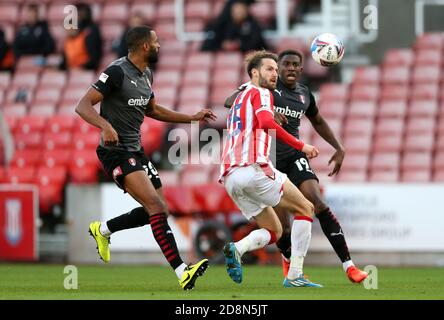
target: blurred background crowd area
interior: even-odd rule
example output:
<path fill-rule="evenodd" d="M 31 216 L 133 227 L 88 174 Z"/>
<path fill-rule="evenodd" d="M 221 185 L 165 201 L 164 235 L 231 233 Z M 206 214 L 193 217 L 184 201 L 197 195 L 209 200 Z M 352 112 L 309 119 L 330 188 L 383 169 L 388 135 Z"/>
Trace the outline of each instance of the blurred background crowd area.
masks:
<path fill-rule="evenodd" d="M 40 213 L 42 217 L 63 217 L 65 188 L 67 184 L 95 184 L 102 181 L 110 181 L 101 170 L 95 152 L 100 132 L 80 119 L 74 111 L 77 102 L 106 66 L 115 59 L 127 54 L 124 39 L 125 32 L 132 26 L 148 24 L 154 27 L 161 45 L 159 62 L 154 66 L 154 92 L 159 103 L 180 112 L 193 113 L 204 107 L 213 109 L 219 120 L 209 126 L 222 130 L 225 126 L 227 110 L 222 107 L 223 101 L 239 84 L 248 80 L 243 63 L 245 54 L 251 50 L 265 48 L 278 52 L 285 49 L 297 49 L 305 54 L 303 83 L 308 84 L 314 92 L 321 112 L 336 134 L 340 136 L 347 150 L 346 160 L 339 177 L 327 178 L 332 148 L 316 134 L 308 121 L 302 121 L 301 138 L 321 149 L 321 155 L 311 162 L 322 182 L 444 182 L 444 80 L 443 65 L 444 40 L 442 31 L 432 30 L 417 34 L 410 32 L 408 38 L 392 42 L 392 48 L 380 43 L 366 48 L 349 28 L 334 20 L 342 17 L 346 22 L 351 19 L 352 2 L 346 0 L 332 1 L 285 0 L 288 26 L 300 32 L 280 36 L 276 0 L 237 1 L 171 0 L 142 1 L 138 0 L 105 1 L 101 0 L 73 3 L 59 0 L 31 1 L 0 0 L 0 113 L 2 125 L 0 183 L 30 183 L 39 186 Z M 212 211 L 204 206 L 215 205 L 196 199 L 194 186 L 217 184 L 218 165 L 173 165 L 168 160 L 167 154 L 172 142 L 167 139 L 170 130 L 177 127 L 190 131 L 189 126 L 164 124 L 147 118 L 142 128 L 142 137 L 145 150 L 160 171 L 161 178 L 165 186 L 182 186 L 177 197 L 171 197 L 176 212 Z M 343 36 L 346 47 L 345 60 L 337 67 L 325 68 L 316 64 L 309 55 L 309 45 L 316 32 L 327 31 Z M 78 12 L 78 29 L 64 29 L 64 23 L 70 11 L 64 11 L 67 5 L 76 5 Z M 328 30 L 321 30 L 318 22 L 327 17 L 333 23 Z M 389 30 L 390 15 L 379 24 Z M 191 202 L 176 200 L 188 192 Z M 379 30 L 379 37 L 384 38 L 383 30 Z M 325 3 L 330 5 L 326 15 Z"/>

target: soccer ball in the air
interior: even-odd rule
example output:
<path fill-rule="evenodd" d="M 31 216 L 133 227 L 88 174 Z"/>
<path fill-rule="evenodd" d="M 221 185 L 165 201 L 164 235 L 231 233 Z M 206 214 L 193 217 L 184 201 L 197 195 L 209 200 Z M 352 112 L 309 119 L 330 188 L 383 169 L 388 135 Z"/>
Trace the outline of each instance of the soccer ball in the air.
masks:
<path fill-rule="evenodd" d="M 317 36 L 313 41 L 310 49 L 313 59 L 318 63 L 323 66 L 331 66 L 335 65 L 339 63 L 343 57 L 345 49 L 342 41 L 337 38 L 334 34 L 328 33 L 324 33 Z"/>

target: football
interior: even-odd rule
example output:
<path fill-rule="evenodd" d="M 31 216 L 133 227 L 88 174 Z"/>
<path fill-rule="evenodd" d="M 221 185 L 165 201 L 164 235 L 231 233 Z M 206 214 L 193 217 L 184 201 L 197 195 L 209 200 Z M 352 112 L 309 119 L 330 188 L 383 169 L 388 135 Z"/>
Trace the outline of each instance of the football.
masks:
<path fill-rule="evenodd" d="M 344 44 L 338 39 L 336 35 L 329 33 L 323 33 L 314 38 L 310 49 L 313 59 L 318 63 L 323 66 L 332 66 L 338 64 L 342 60 L 345 50 Z"/>

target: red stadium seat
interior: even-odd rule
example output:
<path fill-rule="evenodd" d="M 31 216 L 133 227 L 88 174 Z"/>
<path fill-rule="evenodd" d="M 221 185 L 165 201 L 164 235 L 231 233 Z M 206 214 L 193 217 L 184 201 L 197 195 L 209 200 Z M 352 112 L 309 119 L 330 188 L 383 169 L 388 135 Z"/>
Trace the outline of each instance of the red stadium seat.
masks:
<path fill-rule="evenodd" d="M 47 120 L 46 117 L 42 116 L 34 115 L 30 115 L 28 116 L 22 117 L 17 124 L 17 128 L 19 132 L 26 133 L 37 132 L 41 132 L 45 128 Z"/>
<path fill-rule="evenodd" d="M 440 170 L 444 170 L 444 150 L 440 151 L 438 151 L 435 155 L 433 162 L 433 169 L 436 171 Z"/>
<path fill-rule="evenodd" d="M 420 171 L 421 170 L 430 170 L 432 167 L 432 158 L 431 153 L 406 152 L 404 155 L 401 162 L 401 167 L 402 171 L 416 170 Z"/>
<path fill-rule="evenodd" d="M 6 98 L 6 102 L 9 103 L 23 103 L 28 104 L 32 101 L 33 97 L 33 88 L 30 88 L 13 86 L 6 91 L 5 90 Z"/>
<path fill-rule="evenodd" d="M 17 184 L 24 183 L 33 183 L 36 172 L 35 167 L 33 166 L 27 166 L 25 167 L 9 167 L 7 171 L 6 172 L 6 176 L 5 180 L 9 183 Z"/>
<path fill-rule="evenodd" d="M 0 20 L 3 24 L 3 22 L 8 22 L 15 23 L 18 21 L 19 15 L 19 7 L 17 4 L 13 3 L 0 3 Z"/>
<path fill-rule="evenodd" d="M 209 183 L 209 172 L 206 171 L 201 169 L 196 169 L 198 170 L 186 170 L 182 172 L 181 173 L 181 185 L 185 186 L 189 186 L 198 185 Z"/>
<path fill-rule="evenodd" d="M 68 84 L 68 88 L 64 91 L 61 103 L 67 104 L 69 103 L 73 105 L 73 112 L 75 107 L 75 106 L 78 102 L 83 96 L 86 92 L 85 88 L 74 87 L 70 88 Z"/>
<path fill-rule="evenodd" d="M 366 119 L 349 119 L 345 122 L 344 131 L 344 135 L 347 136 L 364 136 L 371 137 L 373 133 L 374 123 L 373 121 L 369 121 Z"/>
<path fill-rule="evenodd" d="M 414 170 L 412 171 L 406 171 L 402 172 L 401 177 L 401 181 L 404 182 L 416 182 L 414 183 L 423 182 L 427 182 L 431 181 L 431 174 L 430 170 Z"/>
<path fill-rule="evenodd" d="M 29 149 L 41 149 L 42 147 L 42 134 L 39 132 L 33 132 L 32 134 L 19 132 L 14 135 L 14 140 L 16 148 L 20 150 Z"/>
<path fill-rule="evenodd" d="M 70 150 L 60 149 L 56 149 L 52 150 L 45 150 L 43 153 L 42 165 L 50 168 L 62 166 L 63 167 L 67 167 L 71 160 L 71 152 Z"/>
<path fill-rule="evenodd" d="M 379 170 L 375 171 L 371 171 L 369 174 L 369 182 L 373 182 L 394 183 L 399 181 L 399 171 L 397 170 Z"/>
<path fill-rule="evenodd" d="M 379 85 L 369 85 L 364 84 L 360 85 L 353 85 L 351 89 L 350 99 L 353 101 L 359 100 L 364 101 L 374 101 L 378 100 L 380 88 Z"/>
<path fill-rule="evenodd" d="M 186 67 L 188 68 L 197 69 L 201 69 L 206 68 L 208 69 L 213 65 L 214 61 L 214 55 L 213 53 L 205 52 L 199 52 L 195 53 L 191 53 L 186 61 Z"/>
<path fill-rule="evenodd" d="M 410 152 L 408 151 L 425 152 L 430 152 L 433 150 L 434 146 L 434 136 L 433 134 L 429 134 L 423 135 L 411 134 L 413 135 L 407 135 L 405 139 L 404 146 L 405 151 Z"/>
<path fill-rule="evenodd" d="M 76 115 L 73 129 L 73 133 L 82 133 L 84 134 L 93 132 L 96 133 L 100 133 L 101 130 L 98 128 L 90 124 L 84 120 L 80 117 Z"/>
<path fill-rule="evenodd" d="M 34 98 L 33 100 L 33 104 L 38 103 L 52 103 L 56 104 L 59 100 L 61 96 L 61 92 L 58 88 L 54 89 L 48 88 L 38 88 L 35 92 Z"/>
<path fill-rule="evenodd" d="M 59 71 L 49 70 L 45 70 L 42 74 L 39 84 L 41 88 L 60 88 L 64 87 L 67 81 L 67 76 L 65 72 Z"/>
<path fill-rule="evenodd" d="M 400 135 L 392 135 L 384 134 L 380 136 L 376 136 L 374 141 L 373 144 L 373 151 L 376 152 L 400 152 L 402 148 L 402 136 Z"/>
<path fill-rule="evenodd" d="M 404 118 L 407 112 L 407 104 L 405 100 L 394 100 L 384 101 L 384 100 L 379 104 L 378 113 L 378 117 L 385 119 L 388 118 Z"/>
<path fill-rule="evenodd" d="M 328 77 L 329 73 L 329 69 L 322 66 L 314 61 L 314 59 L 308 59 L 306 60 L 305 61 L 305 67 L 304 72 L 308 77 L 318 79 L 325 79 Z"/>
<path fill-rule="evenodd" d="M 209 83 L 210 79 L 210 73 L 206 70 L 196 70 L 188 69 L 190 70 L 185 70 L 184 75 L 182 82 L 186 84 L 193 84 L 193 86 L 205 86 Z"/>
<path fill-rule="evenodd" d="M 191 19 L 201 19 L 202 21 L 207 19 L 210 15 L 211 9 L 211 3 L 203 0 L 204 1 L 202 1 L 187 3 L 185 7 L 185 16 L 186 20 Z"/>
<path fill-rule="evenodd" d="M 5 103 L 2 109 L 1 110 L 3 114 L 7 116 L 16 118 L 25 116 L 26 115 L 28 110 L 27 109 L 26 104 L 22 103 Z"/>
<path fill-rule="evenodd" d="M 436 182 L 444 182 L 444 170 L 437 170 L 439 171 L 435 171 L 433 177 L 433 181 Z"/>
<path fill-rule="evenodd" d="M 354 183 L 365 182 L 367 177 L 367 173 L 364 169 L 364 171 L 349 171 L 345 172 L 341 171 L 338 175 L 337 180 L 339 182 L 352 182 Z"/>
<path fill-rule="evenodd" d="M 371 158 L 369 167 L 371 171 L 383 171 L 390 170 L 394 171 L 399 169 L 400 163 L 400 154 L 397 152 L 387 152 L 379 151 L 381 152 L 376 152 L 372 153 L 372 157 Z"/>
<path fill-rule="evenodd" d="M 92 71 L 81 70 L 77 69 L 74 69 L 69 71 L 68 82 L 68 89 L 75 88 L 80 89 L 78 88 L 85 89 L 85 91 L 90 85 L 96 81 L 95 73 Z"/>
<path fill-rule="evenodd" d="M 156 87 L 156 84 L 154 84 L 155 88 L 154 90 L 154 94 L 156 99 L 156 102 L 162 105 L 169 107 L 174 108 L 177 102 L 177 91 L 176 87 L 171 86 L 163 87 Z"/>
<path fill-rule="evenodd" d="M 29 109 L 29 115 L 32 116 L 36 115 L 34 116 L 50 117 L 54 115 L 56 110 L 55 104 L 50 102 L 47 103 L 32 103 Z"/>
<path fill-rule="evenodd" d="M 414 56 L 414 52 L 410 49 L 389 49 L 386 53 L 383 61 L 384 67 L 389 66 L 409 66 L 413 64 Z"/>
<path fill-rule="evenodd" d="M 408 97 L 410 92 L 410 89 L 407 83 L 403 83 L 405 84 L 385 84 L 382 86 L 382 90 L 380 94 L 380 98 L 383 103 L 387 100 L 407 100 Z"/>
<path fill-rule="evenodd" d="M 203 107 L 207 105 L 208 95 L 208 89 L 205 85 L 205 87 L 198 87 L 200 86 L 193 87 L 189 87 L 185 86 L 181 89 L 179 101 L 179 105 L 181 104 L 190 103 L 194 103 Z"/>
<path fill-rule="evenodd" d="M 188 53 L 188 46 L 186 42 L 181 42 L 174 40 L 166 40 L 162 42 L 161 48 L 160 52 L 161 58 L 158 63 L 159 69 L 161 65 L 162 67 L 162 60 L 166 59 L 165 58 L 165 57 L 169 57 L 171 58 L 175 56 L 179 58 L 179 59 L 183 59 L 185 54 Z M 180 61 L 181 63 L 182 65 L 182 61 Z"/>
<path fill-rule="evenodd" d="M 227 86 L 216 86 L 211 92 L 210 100 L 210 104 L 213 108 L 217 107 L 221 107 L 223 106 L 225 101 L 234 91 L 233 87 Z"/>
<path fill-rule="evenodd" d="M 414 47 L 419 50 L 423 49 L 424 48 L 438 50 L 438 51 L 442 49 L 443 45 L 443 38 L 442 33 L 434 32 L 429 32 L 425 33 L 421 34 L 423 35 L 418 36 L 415 42 Z"/>
<path fill-rule="evenodd" d="M 28 56 L 21 56 L 16 63 L 16 64 L 15 68 L 16 72 L 25 73 L 29 72 L 30 73 L 39 73 L 43 68 L 42 63 L 41 65 L 42 59 L 41 61 L 42 57 L 37 55 L 32 55 Z"/>
<path fill-rule="evenodd" d="M 431 83 L 427 83 L 423 84 L 421 83 L 419 84 L 414 84 L 412 90 L 411 95 L 411 99 L 416 100 L 434 100 L 438 98 L 439 92 L 439 87 L 438 83 L 435 84 Z"/>
<path fill-rule="evenodd" d="M 174 2 L 172 1 L 163 1 L 159 3 L 157 10 L 157 19 L 160 20 L 171 22 L 173 22 L 175 17 L 175 11 Z"/>
<path fill-rule="evenodd" d="M 285 38 L 281 38 L 277 41 L 276 48 L 276 52 L 280 52 L 288 49 L 297 50 L 304 54 L 308 53 L 308 47 L 306 42 L 303 38 L 287 37 L 283 37 Z"/>
<path fill-rule="evenodd" d="M 39 184 L 40 185 L 61 184 L 65 183 L 65 182 L 67 178 L 67 169 L 63 166 L 57 166 L 49 168 L 45 166 L 41 166 L 37 168 L 37 170 L 35 180 L 35 182 Z"/>
<path fill-rule="evenodd" d="M 207 214 L 215 214 L 219 212 L 230 212 L 238 210 L 233 202 L 226 192 L 223 186 L 217 183 L 212 183 L 193 187 L 193 190 L 195 201 L 200 204 L 201 210 Z"/>
<path fill-rule="evenodd" d="M 156 30 L 157 36 L 161 39 L 165 39 L 170 41 L 175 40 L 177 40 L 176 31 L 174 22 L 170 21 L 159 21 L 159 16 L 158 19 L 154 29 Z"/>
<path fill-rule="evenodd" d="M 156 89 L 159 87 L 164 87 L 169 86 L 176 87 L 179 85 L 181 78 L 181 73 L 177 70 L 166 70 L 155 74 L 154 81 L 154 91 L 156 95 Z"/>
<path fill-rule="evenodd" d="M 250 8 L 251 13 L 260 23 L 264 25 L 268 25 L 271 22 L 272 18 L 276 16 L 276 7 L 273 2 L 265 1 L 259 1 L 261 2 L 256 2 L 251 5 L 251 10 Z"/>
<path fill-rule="evenodd" d="M 90 131 L 92 132 L 84 133 L 74 133 L 72 137 L 72 144 L 70 145 L 73 145 L 75 149 L 79 150 L 96 148 L 99 144 L 100 138 L 100 132 L 96 132 Z"/>
<path fill-rule="evenodd" d="M 432 118 L 430 117 L 435 117 L 438 111 L 438 105 L 436 100 L 412 100 L 408 110 L 408 117 L 416 118 L 421 117 L 427 117 Z"/>
<path fill-rule="evenodd" d="M 20 88 L 35 88 L 38 83 L 39 77 L 38 73 L 30 72 L 20 72 L 15 73 L 11 84 L 13 87 Z"/>
<path fill-rule="evenodd" d="M 346 159 L 343 163 L 343 167 L 342 165 L 341 171 L 347 172 L 352 171 L 366 171 L 368 167 L 369 161 L 369 159 L 368 154 L 363 153 L 365 154 L 350 154 L 346 156 Z M 333 165 L 330 166 L 333 168 Z"/>
<path fill-rule="evenodd" d="M 382 82 L 385 84 L 404 84 L 409 82 L 410 76 L 410 67 L 408 66 L 386 66 L 383 68 L 382 75 Z"/>
<path fill-rule="evenodd" d="M 406 134 L 410 134 L 433 133 L 435 131 L 435 127 L 436 123 L 435 118 L 431 117 L 423 117 L 421 118 L 409 118 L 406 124 Z"/>
<path fill-rule="evenodd" d="M 48 119 L 48 121 L 46 125 L 46 131 L 48 132 L 57 133 L 66 131 L 70 132 L 73 128 L 76 120 L 76 116 L 62 115 L 57 115 Z"/>
<path fill-rule="evenodd" d="M 103 7 L 101 19 L 102 21 L 117 22 L 126 23 L 128 18 L 128 6 L 126 2 L 106 2 Z M 106 31 L 102 28 L 101 32 L 105 32 Z"/>
<path fill-rule="evenodd" d="M 159 170 L 158 173 L 163 185 L 168 186 L 175 186 L 179 185 L 179 172 L 174 170 Z"/>
<path fill-rule="evenodd" d="M 215 69 L 213 73 L 212 74 L 212 82 L 213 90 L 218 87 L 223 86 L 227 87 L 231 87 L 233 92 L 235 88 L 236 90 L 236 85 L 241 83 L 240 82 L 240 74 L 238 69 Z"/>
<path fill-rule="evenodd" d="M 351 153 L 367 153 L 371 148 L 371 141 L 370 137 L 361 136 L 357 137 L 355 136 L 351 136 L 349 137 L 345 137 L 344 142 L 345 147 L 348 152 Z"/>
<path fill-rule="evenodd" d="M 37 165 L 41 162 L 42 156 L 41 158 L 42 154 L 41 150 L 31 150 L 26 149 L 22 150 L 16 150 L 14 153 L 13 159 L 12 160 L 11 165 L 15 167 L 32 167 Z"/>
<path fill-rule="evenodd" d="M 44 215 L 49 213 L 52 208 L 56 205 L 60 205 L 63 200 L 63 189 L 64 185 L 60 183 L 61 184 L 55 184 L 39 185 L 39 203 L 40 215 Z"/>
<path fill-rule="evenodd" d="M 333 151 L 334 153 L 334 148 L 320 136 L 316 134 L 314 134 L 312 140 L 312 144 L 319 150 L 321 154 L 331 154 Z M 347 149 L 348 149 L 346 145 L 345 147 Z"/>
<path fill-rule="evenodd" d="M 152 25 L 157 15 L 156 9 L 156 5 L 157 4 L 144 1 L 135 1 L 131 6 L 129 10 L 131 15 L 132 15 L 137 12 L 138 13 L 142 14 L 148 24 Z M 163 49 L 163 42 L 162 44 L 162 51 Z"/>
<path fill-rule="evenodd" d="M 322 116 L 328 119 L 334 118 L 336 119 L 337 118 L 342 119 L 345 115 L 347 110 L 347 106 L 345 102 L 344 101 L 326 100 L 322 100 L 318 102 L 318 107 Z"/>
<path fill-rule="evenodd" d="M 365 67 L 357 67 L 354 72 L 353 80 L 353 84 L 357 85 L 358 84 L 368 85 L 375 84 L 379 84 L 380 78 L 380 70 L 378 66 L 367 66 Z"/>
<path fill-rule="evenodd" d="M 372 118 L 375 116 L 376 112 L 376 104 L 375 102 L 367 101 L 354 101 L 350 103 L 347 117 L 358 118 Z"/>
<path fill-rule="evenodd" d="M 96 183 L 98 179 L 97 174 L 101 166 L 96 154 L 95 149 L 87 149 L 83 150 L 73 150 L 71 160 L 69 166 L 69 170 L 70 182 L 79 184 L 92 183 Z"/>
<path fill-rule="evenodd" d="M 225 68 L 241 70 L 242 65 L 242 54 L 238 52 L 218 52 L 217 54 L 216 52 L 215 62 L 214 60 L 215 69 L 227 69 Z"/>
<path fill-rule="evenodd" d="M 439 67 L 426 65 L 427 66 L 416 66 L 413 70 L 412 75 L 412 79 L 413 83 L 437 83 L 440 81 L 441 77 L 441 71 Z"/>
<path fill-rule="evenodd" d="M 8 87 L 9 87 L 11 80 L 11 74 L 12 73 L 8 72 L 1 71 L 0 74 L 0 90 L 4 89 Z"/>
<path fill-rule="evenodd" d="M 43 139 L 44 143 L 44 147 L 48 150 L 61 149 L 67 149 L 71 148 L 73 142 L 72 139 L 72 135 L 70 132 L 52 133 L 50 132 L 45 134 Z"/>
<path fill-rule="evenodd" d="M 442 58 L 441 52 L 440 54 L 439 50 L 435 50 L 427 48 L 423 49 L 420 48 L 420 50 L 416 51 L 415 56 L 415 65 L 434 65 L 438 67 L 438 69 L 441 64 Z"/>
<path fill-rule="evenodd" d="M 174 186 L 169 186 L 165 185 L 163 188 L 164 195 L 170 212 L 173 212 L 179 215 L 189 215 L 195 212 L 200 212 L 201 208 L 195 199 L 193 189 L 192 187 Z"/>
<path fill-rule="evenodd" d="M 405 125 L 404 120 L 403 118 L 381 118 L 376 124 L 375 132 L 377 136 L 391 136 L 396 135 L 394 136 L 399 136 L 403 134 Z"/>

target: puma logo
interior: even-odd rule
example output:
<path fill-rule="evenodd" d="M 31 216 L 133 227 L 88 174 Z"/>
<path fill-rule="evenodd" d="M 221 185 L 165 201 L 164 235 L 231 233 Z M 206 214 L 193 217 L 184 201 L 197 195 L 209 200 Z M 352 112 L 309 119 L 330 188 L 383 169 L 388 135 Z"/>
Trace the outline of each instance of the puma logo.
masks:
<path fill-rule="evenodd" d="M 137 88 L 137 82 L 136 81 L 130 80 L 131 84 L 132 82 Z"/>
<path fill-rule="evenodd" d="M 282 90 L 279 90 L 275 89 L 275 93 L 276 91 L 281 97 L 282 95 Z"/>
<path fill-rule="evenodd" d="M 344 236 L 342 229 L 340 229 L 338 233 L 330 233 L 330 236 L 336 236 L 340 235 Z"/>

